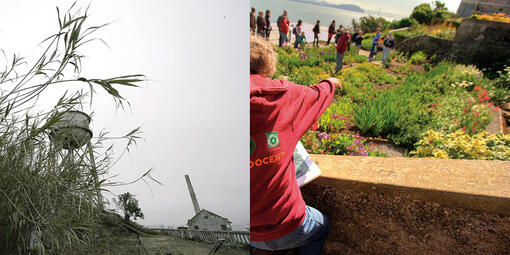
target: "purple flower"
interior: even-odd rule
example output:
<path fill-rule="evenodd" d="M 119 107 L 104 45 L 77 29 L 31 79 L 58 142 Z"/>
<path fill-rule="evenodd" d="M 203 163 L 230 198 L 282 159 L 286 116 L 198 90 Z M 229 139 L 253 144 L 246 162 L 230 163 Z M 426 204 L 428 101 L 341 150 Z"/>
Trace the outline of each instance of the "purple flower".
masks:
<path fill-rule="evenodd" d="M 318 133 L 318 137 L 324 140 L 326 140 L 332 137 L 331 136 L 330 134 L 327 134 L 327 132 L 323 132 L 319 134 Z"/>

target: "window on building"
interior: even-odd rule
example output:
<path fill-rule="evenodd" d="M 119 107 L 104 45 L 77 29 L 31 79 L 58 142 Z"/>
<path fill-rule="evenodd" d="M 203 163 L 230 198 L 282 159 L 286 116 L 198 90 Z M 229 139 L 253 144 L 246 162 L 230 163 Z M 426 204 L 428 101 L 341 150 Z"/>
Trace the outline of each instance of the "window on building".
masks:
<path fill-rule="evenodd" d="M 200 229 L 199 228 L 199 226 L 195 225 L 194 228 L 196 230 Z"/>
<path fill-rule="evenodd" d="M 227 230 L 228 230 L 227 226 L 225 225 L 221 225 L 222 230 L 226 231 Z"/>
<path fill-rule="evenodd" d="M 204 215 L 204 219 L 209 219 L 209 216 L 208 215 Z"/>

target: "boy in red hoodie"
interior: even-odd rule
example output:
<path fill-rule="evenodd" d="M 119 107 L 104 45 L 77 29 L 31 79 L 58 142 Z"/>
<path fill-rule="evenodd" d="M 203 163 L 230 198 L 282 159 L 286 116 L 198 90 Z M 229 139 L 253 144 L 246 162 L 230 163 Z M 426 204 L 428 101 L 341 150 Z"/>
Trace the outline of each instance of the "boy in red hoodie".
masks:
<path fill-rule="evenodd" d="M 275 70 L 276 60 L 276 54 L 271 44 L 260 37 L 252 36 L 250 40 L 250 195 L 250 245 L 256 249 L 271 250 L 282 250 L 300 247 L 300 254 L 320 254 L 323 245 L 329 231 L 329 223 L 327 217 L 312 207 L 306 206 L 296 180 L 293 156 L 293 152 L 299 140 L 310 127 L 315 123 L 331 102 L 333 98 L 335 86 L 340 86 L 337 79 L 322 80 L 318 85 L 308 87 L 295 84 L 284 80 L 270 79 Z"/>

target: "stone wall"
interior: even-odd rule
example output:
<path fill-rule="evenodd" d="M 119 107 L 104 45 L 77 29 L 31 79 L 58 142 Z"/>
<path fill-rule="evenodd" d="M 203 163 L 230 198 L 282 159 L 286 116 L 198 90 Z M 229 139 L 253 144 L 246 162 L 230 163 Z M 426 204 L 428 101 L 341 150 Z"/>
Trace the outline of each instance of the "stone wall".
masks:
<path fill-rule="evenodd" d="M 460 4 L 457 11 L 457 15 L 463 17 L 467 17 L 471 15 L 471 14 L 475 12 L 494 13 L 499 11 L 503 12 L 510 16 L 510 0 L 463 0 Z"/>
<path fill-rule="evenodd" d="M 319 209 L 329 217 L 332 229 L 324 248 L 324 254 L 510 254 L 510 162 L 471 160 L 450 160 L 407 158 L 388 158 L 312 155 L 313 161 L 318 161 L 323 175 L 301 189 L 307 204 Z"/>
<path fill-rule="evenodd" d="M 510 23 L 495 22 L 491 21 L 470 19 L 466 19 L 461 23 L 457 29 L 456 35 L 453 43 L 452 52 L 458 62 L 463 63 L 474 63 L 482 67 L 490 66 L 495 62 L 502 62 L 510 60 Z"/>
<path fill-rule="evenodd" d="M 396 50 L 407 53 L 414 53 L 418 51 L 422 51 L 426 54 L 430 56 L 435 55 L 442 59 L 448 59 L 452 58 L 451 51 L 453 43 L 453 40 L 442 39 L 427 35 L 419 36 L 407 39 L 399 43 L 395 46 Z"/>
<path fill-rule="evenodd" d="M 447 40 L 425 35 L 407 39 L 397 44 L 396 49 L 403 52 L 412 53 L 418 51 L 422 51 L 431 56 L 435 54 L 439 57 L 445 59 L 450 59 L 460 63 L 469 64 L 474 64 L 482 68 L 504 63 L 510 61 L 510 23 L 495 22 L 491 21 L 470 19 L 464 19 L 457 29 L 454 40 Z"/>

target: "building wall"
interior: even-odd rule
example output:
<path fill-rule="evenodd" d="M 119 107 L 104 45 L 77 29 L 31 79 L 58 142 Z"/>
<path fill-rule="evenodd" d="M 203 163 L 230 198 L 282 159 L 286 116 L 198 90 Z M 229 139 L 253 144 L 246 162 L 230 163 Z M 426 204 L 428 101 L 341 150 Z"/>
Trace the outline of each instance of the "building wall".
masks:
<path fill-rule="evenodd" d="M 199 214 L 188 222 L 189 229 L 193 230 L 197 230 L 220 231 L 224 231 L 231 230 L 230 224 L 227 219 L 218 216 L 210 213 L 208 211 L 202 210 Z"/>
<path fill-rule="evenodd" d="M 510 0 L 463 0 L 460 5 L 457 11 L 457 14 L 462 17 L 468 17 L 474 12 L 494 13 L 499 11 L 503 12 L 510 16 Z"/>

